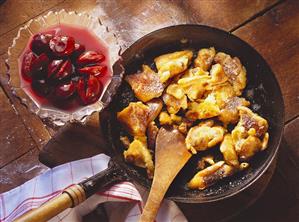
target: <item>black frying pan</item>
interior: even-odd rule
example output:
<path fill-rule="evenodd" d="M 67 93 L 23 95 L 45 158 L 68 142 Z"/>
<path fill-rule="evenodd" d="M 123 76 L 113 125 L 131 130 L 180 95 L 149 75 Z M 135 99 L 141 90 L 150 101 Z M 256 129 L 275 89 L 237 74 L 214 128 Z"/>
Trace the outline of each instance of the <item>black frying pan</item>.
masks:
<path fill-rule="evenodd" d="M 260 54 L 249 45 L 234 35 L 218 29 L 200 25 L 178 25 L 161 29 L 153 32 L 141 38 L 128 48 L 122 55 L 123 63 L 125 70 L 125 75 L 136 73 L 143 63 L 151 64 L 156 56 L 166 53 L 184 49 L 192 49 L 196 51 L 200 48 L 214 46 L 217 51 L 222 51 L 239 58 L 247 70 L 247 86 L 242 95 L 251 102 L 251 109 L 258 113 L 268 120 L 270 138 L 268 148 L 264 151 L 257 154 L 250 162 L 250 168 L 231 177 L 227 178 L 208 188 L 202 191 L 196 190 L 190 190 L 186 188 L 186 184 L 196 172 L 196 167 L 198 159 L 209 152 L 216 153 L 214 149 L 194 155 L 191 159 L 178 175 L 167 193 L 167 198 L 177 201 L 182 202 L 198 203 L 214 201 L 232 196 L 242 191 L 253 183 L 266 171 L 276 154 L 279 146 L 282 135 L 284 123 L 284 104 L 280 88 L 274 75 L 270 68 Z M 121 168 L 127 173 L 128 178 L 150 189 L 151 180 L 147 179 L 145 170 L 139 168 L 129 164 L 124 163 L 122 155 L 124 148 L 119 139 L 120 135 L 125 133 L 116 119 L 116 113 L 128 105 L 130 101 L 137 101 L 128 84 L 123 81 L 107 110 L 105 114 L 101 115 L 102 128 L 107 135 L 110 141 L 112 154 L 117 161 L 123 166 Z"/>

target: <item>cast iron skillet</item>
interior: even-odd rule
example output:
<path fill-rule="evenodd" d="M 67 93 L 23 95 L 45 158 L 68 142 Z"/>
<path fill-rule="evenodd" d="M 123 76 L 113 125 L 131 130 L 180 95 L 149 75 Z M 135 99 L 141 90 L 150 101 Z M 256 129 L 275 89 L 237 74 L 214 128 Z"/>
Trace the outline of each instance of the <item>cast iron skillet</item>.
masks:
<path fill-rule="evenodd" d="M 264 151 L 257 154 L 250 162 L 250 168 L 231 177 L 227 178 L 208 188 L 202 191 L 196 190 L 187 190 L 186 184 L 196 172 L 196 165 L 197 161 L 201 156 L 210 152 L 215 153 L 215 149 L 193 156 L 179 174 L 174 181 L 166 195 L 167 198 L 180 202 L 199 203 L 215 201 L 229 197 L 240 192 L 252 184 L 264 173 L 271 163 L 277 152 L 282 136 L 284 120 L 284 105 L 282 95 L 277 81 L 272 71 L 260 54 L 249 45 L 234 35 L 218 29 L 200 25 L 178 25 L 161 29 L 153 32 L 141 38 L 128 48 L 122 55 L 123 63 L 126 75 L 135 73 L 144 63 L 151 64 L 154 57 L 162 54 L 184 49 L 192 49 L 196 51 L 200 48 L 214 46 L 217 51 L 222 51 L 239 58 L 247 70 L 247 86 L 244 92 L 243 96 L 251 102 L 251 109 L 258 113 L 268 120 L 270 138 L 268 148 Z M 123 180 L 131 180 L 149 188 L 151 183 L 147 177 L 145 171 L 132 165 L 125 163 L 122 155 L 124 149 L 118 137 L 124 133 L 116 118 L 116 113 L 128 105 L 129 102 L 136 100 L 133 93 L 128 85 L 123 81 L 107 110 L 101 116 L 102 127 L 110 142 L 111 148 L 112 162 L 117 163 L 112 165 L 105 173 L 107 179 L 111 182 Z"/>

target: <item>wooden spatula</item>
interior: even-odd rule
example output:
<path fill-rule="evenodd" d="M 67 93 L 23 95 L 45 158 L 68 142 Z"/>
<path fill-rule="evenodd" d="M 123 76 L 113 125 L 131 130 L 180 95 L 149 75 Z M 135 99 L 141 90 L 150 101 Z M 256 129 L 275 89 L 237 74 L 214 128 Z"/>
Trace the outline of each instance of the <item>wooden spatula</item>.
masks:
<path fill-rule="evenodd" d="M 157 137 L 156 141 L 155 160 L 155 168 L 153 181 L 149 195 L 148 199 L 144 208 L 141 216 L 139 222 L 153 222 L 156 216 L 161 202 L 164 196 L 170 185 L 178 173 L 188 161 L 192 155 L 187 149 L 185 143 L 185 137 L 177 130 L 172 128 L 168 129 L 162 127 L 159 131 Z"/>

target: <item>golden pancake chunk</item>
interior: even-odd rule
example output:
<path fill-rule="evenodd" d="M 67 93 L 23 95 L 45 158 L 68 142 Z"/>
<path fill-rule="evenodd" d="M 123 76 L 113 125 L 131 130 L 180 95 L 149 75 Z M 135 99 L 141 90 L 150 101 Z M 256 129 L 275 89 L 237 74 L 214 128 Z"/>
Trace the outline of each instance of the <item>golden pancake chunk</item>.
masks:
<path fill-rule="evenodd" d="M 118 120 L 123 126 L 130 135 L 135 136 L 145 136 L 146 130 L 149 120 L 150 108 L 146 105 L 145 105 L 141 102 L 131 102 L 128 107 L 124 108 L 122 111 L 117 113 L 117 118 Z"/>
<path fill-rule="evenodd" d="M 124 152 L 124 157 L 126 161 L 135 165 L 142 168 L 146 168 L 147 172 L 149 178 L 153 178 L 154 168 L 154 164 L 152 158 L 152 156 L 148 148 L 147 149 L 147 144 L 146 137 L 142 137 L 140 138 L 135 138 L 133 142 L 129 145 L 129 148 L 125 151 Z"/>
<path fill-rule="evenodd" d="M 163 105 L 163 103 L 161 99 L 155 98 L 157 99 L 154 99 L 146 103 L 146 104 L 149 108 L 150 110 L 149 115 L 148 122 L 154 121 L 159 115 L 162 109 Z"/>
<path fill-rule="evenodd" d="M 154 98 L 161 96 L 164 89 L 163 85 L 160 81 L 159 77 L 149 66 L 145 65 L 142 65 L 143 69 L 141 73 L 138 73 L 126 76 L 125 79 L 130 85 L 136 97 L 140 100 L 144 102 L 146 102 Z"/>
<path fill-rule="evenodd" d="M 184 90 L 180 85 L 173 83 L 175 84 L 171 84 L 167 87 L 166 92 L 168 94 L 176 98 L 177 99 L 181 99 L 185 96 L 184 91 Z"/>
<path fill-rule="evenodd" d="M 268 128 L 268 124 L 267 120 L 255 113 L 250 110 L 249 108 L 242 106 L 243 107 L 238 107 L 238 108 L 240 115 L 240 120 L 237 126 L 241 126 L 245 127 L 246 131 L 250 132 L 250 129 L 254 129 L 255 133 L 254 135 L 258 137 L 261 137 L 267 132 Z"/>
<path fill-rule="evenodd" d="M 229 55 L 222 52 L 218 52 L 215 57 L 214 60 L 215 62 L 221 64 L 225 73 L 228 78 L 229 81 L 232 85 L 237 96 L 241 95 L 242 91 L 246 86 L 246 71 L 245 67 L 241 64 L 240 60 L 236 57 L 233 58 Z"/>
<path fill-rule="evenodd" d="M 145 136 L 146 130 L 148 123 L 156 119 L 156 118 L 159 114 L 161 112 L 162 108 L 163 105 L 161 100 L 159 99 L 154 99 L 150 101 L 146 105 L 141 102 L 132 102 L 125 108 L 120 112 L 117 113 L 117 116 L 118 120 L 123 126 L 130 135 L 135 136 Z"/>
<path fill-rule="evenodd" d="M 213 65 L 210 71 L 211 80 L 210 83 L 214 85 L 221 84 L 226 83 L 224 82 L 228 81 L 228 78 L 225 73 L 223 68 L 220 64 L 217 64 Z"/>
<path fill-rule="evenodd" d="M 209 76 L 209 72 L 208 71 L 204 71 L 202 68 L 198 67 L 193 67 L 195 68 L 191 68 L 185 71 L 183 75 L 182 74 L 181 78 L 191 77 L 198 76 Z"/>
<path fill-rule="evenodd" d="M 230 124 L 234 124 L 238 122 L 239 118 L 239 112 L 238 107 L 244 106 L 242 107 L 248 106 L 250 105 L 250 101 L 249 103 L 246 99 L 238 97 L 233 97 L 229 99 L 228 100 L 222 109 L 221 109 L 218 119 L 224 123 L 224 125 Z"/>
<path fill-rule="evenodd" d="M 191 102 L 189 105 L 188 110 L 186 114 L 186 117 L 190 119 L 190 120 L 203 119 L 211 118 L 219 115 L 220 114 L 220 110 L 219 107 L 216 102 L 214 95 L 210 94 L 203 102 L 199 103 L 195 102 Z"/>
<path fill-rule="evenodd" d="M 237 125 L 232 132 L 232 138 L 235 145 L 235 149 L 238 155 L 241 160 L 247 160 L 251 158 L 254 154 L 265 149 L 266 149 L 268 143 L 269 135 L 267 132 L 268 124 L 266 120 L 258 115 L 252 112 L 249 108 L 245 107 L 238 107 L 240 119 Z"/>
<path fill-rule="evenodd" d="M 225 164 L 225 162 L 224 161 L 220 161 L 200 171 L 192 178 L 188 184 L 189 189 L 197 189 L 202 190 L 212 185 L 220 180 L 224 178 L 232 175 L 236 172 L 235 168 L 229 165 Z"/>
<path fill-rule="evenodd" d="M 168 94 L 169 93 L 164 93 L 162 97 L 165 104 L 168 112 L 171 114 L 176 114 L 181 109 L 186 110 L 188 106 L 187 102 L 187 98 L 185 94 L 181 99 L 177 99 L 177 98 L 173 96 Z"/>
<path fill-rule="evenodd" d="M 167 112 L 161 112 L 159 116 L 159 121 L 160 125 L 170 125 L 172 124 L 172 120 L 170 116 Z"/>
<path fill-rule="evenodd" d="M 189 50 L 183 50 L 185 51 L 180 51 L 172 53 L 162 55 L 154 59 L 156 66 L 158 70 L 158 74 L 162 83 L 166 82 L 169 79 L 185 71 L 188 67 L 191 62 L 192 56 L 193 56 L 193 52 Z"/>
<path fill-rule="evenodd" d="M 183 120 L 183 118 L 179 116 L 174 114 L 170 114 L 170 115 L 166 112 L 161 112 L 159 118 L 160 125 L 168 125 L 177 124 L 181 124 Z"/>
<path fill-rule="evenodd" d="M 214 146 L 222 141 L 224 136 L 225 130 L 223 127 L 219 126 L 214 126 L 214 122 L 212 121 L 205 121 L 196 126 L 192 127 L 188 132 L 185 140 L 188 151 L 189 149 L 194 155 L 195 153 L 196 155 L 197 151 L 203 151 Z"/>
<path fill-rule="evenodd" d="M 213 61 L 214 57 L 216 53 L 214 46 L 209 48 L 204 48 L 199 50 L 197 58 L 194 61 L 195 67 L 199 67 L 203 69 L 205 71 L 207 71 L 210 67 Z"/>
<path fill-rule="evenodd" d="M 225 84 L 222 84 L 215 86 L 212 87 L 212 95 L 215 97 L 216 103 L 219 107 L 219 108 L 223 108 L 229 100 L 231 98 L 235 96 L 237 96 L 236 95 L 232 86 L 228 83 L 223 83 Z"/>
<path fill-rule="evenodd" d="M 204 94 L 207 90 L 209 79 L 210 81 L 210 76 L 208 75 L 204 75 L 200 76 L 193 76 L 182 78 L 179 81 L 178 79 L 178 84 L 184 91 L 184 92 L 188 97 L 191 101 L 195 101 L 202 98 Z"/>
<path fill-rule="evenodd" d="M 239 162 L 237 153 L 236 153 L 234 145 L 231 134 L 230 135 L 229 133 L 225 135 L 223 140 L 220 146 L 220 150 L 223 155 L 225 163 L 232 166 L 237 167 L 239 167 Z"/>

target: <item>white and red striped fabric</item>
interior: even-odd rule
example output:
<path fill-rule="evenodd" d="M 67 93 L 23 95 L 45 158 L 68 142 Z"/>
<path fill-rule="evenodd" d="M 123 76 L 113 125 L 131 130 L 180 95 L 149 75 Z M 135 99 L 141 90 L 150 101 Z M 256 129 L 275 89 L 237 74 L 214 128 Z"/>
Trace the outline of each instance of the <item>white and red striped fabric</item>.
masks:
<path fill-rule="evenodd" d="M 107 168 L 110 157 L 102 154 L 90 158 L 84 159 L 64 164 L 49 170 L 16 188 L 0 195 L 0 222 L 7 222 L 12 221 L 19 216 L 30 210 L 38 207 L 43 203 L 59 194 L 70 185 L 75 184 Z M 110 221 L 117 222 L 123 221 L 128 222 L 138 221 L 143 205 L 143 201 L 147 196 L 147 192 L 141 188 L 136 188 L 131 182 L 123 182 L 113 186 L 104 192 L 98 193 L 94 195 L 78 206 L 72 209 L 68 209 L 52 219 L 51 222 L 62 221 L 71 221 L 73 222 L 80 221 L 83 216 L 95 209 L 98 204 L 106 202 L 105 207 Z M 174 202 L 164 200 L 155 222 L 182 222 L 187 221 L 184 216 Z"/>

